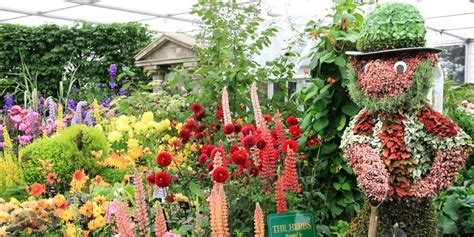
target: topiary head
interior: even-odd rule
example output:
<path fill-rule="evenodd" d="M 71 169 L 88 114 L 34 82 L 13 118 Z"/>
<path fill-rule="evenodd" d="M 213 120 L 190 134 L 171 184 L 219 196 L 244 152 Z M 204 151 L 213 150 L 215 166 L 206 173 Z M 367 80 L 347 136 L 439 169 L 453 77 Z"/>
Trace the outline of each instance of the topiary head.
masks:
<path fill-rule="evenodd" d="M 425 39 L 426 31 L 423 17 L 417 9 L 412 5 L 401 3 L 387 3 L 379 6 L 366 17 L 360 34 L 360 38 L 357 44 L 357 49 L 363 52 L 370 52 L 391 49 L 400 48 L 423 47 L 426 41 Z"/>
<path fill-rule="evenodd" d="M 423 102 L 429 90 L 437 58 L 434 53 L 441 51 L 437 49 L 424 47 L 426 31 L 423 18 L 417 9 L 409 4 L 396 3 L 382 4 L 368 15 L 364 23 L 357 46 L 361 52 L 348 51 L 346 54 L 353 56 L 349 61 L 350 75 L 349 91 L 352 98 L 358 105 L 366 108 L 370 111 L 385 111 L 390 112 L 401 107 L 409 108 L 415 107 Z"/>

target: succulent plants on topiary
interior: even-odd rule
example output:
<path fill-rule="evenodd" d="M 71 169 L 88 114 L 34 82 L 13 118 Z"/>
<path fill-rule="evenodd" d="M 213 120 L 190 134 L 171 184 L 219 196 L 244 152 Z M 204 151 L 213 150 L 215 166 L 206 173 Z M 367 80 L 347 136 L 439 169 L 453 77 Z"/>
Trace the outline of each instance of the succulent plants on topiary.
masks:
<path fill-rule="evenodd" d="M 46 179 L 45 173 L 54 172 L 61 178 L 64 184 L 69 184 L 74 171 L 81 169 L 86 170 L 90 176 L 98 175 L 102 168 L 96 162 L 103 159 L 108 154 L 108 147 L 105 136 L 102 132 L 92 127 L 88 127 L 84 125 L 76 125 L 65 130 L 55 137 L 43 139 L 39 139 L 27 146 L 21 151 L 23 155 L 22 166 L 26 183 L 45 183 Z"/>
<path fill-rule="evenodd" d="M 369 52 L 381 50 L 400 48 L 423 47 L 426 41 L 425 38 L 426 31 L 423 17 L 417 9 L 412 5 L 401 3 L 393 3 L 389 4 L 383 4 L 379 6 L 367 16 L 360 34 L 360 38 L 357 44 L 357 49 L 364 52 Z"/>

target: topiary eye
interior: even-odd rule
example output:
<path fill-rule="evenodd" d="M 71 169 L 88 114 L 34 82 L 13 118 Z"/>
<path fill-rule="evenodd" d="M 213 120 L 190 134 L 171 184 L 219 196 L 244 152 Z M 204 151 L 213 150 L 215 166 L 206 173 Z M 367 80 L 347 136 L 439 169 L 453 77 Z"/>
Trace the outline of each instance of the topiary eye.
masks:
<path fill-rule="evenodd" d="M 402 61 L 399 61 L 395 63 L 394 68 L 395 73 L 400 74 L 401 74 L 405 72 L 406 72 L 407 68 L 407 64 L 406 63 Z"/>

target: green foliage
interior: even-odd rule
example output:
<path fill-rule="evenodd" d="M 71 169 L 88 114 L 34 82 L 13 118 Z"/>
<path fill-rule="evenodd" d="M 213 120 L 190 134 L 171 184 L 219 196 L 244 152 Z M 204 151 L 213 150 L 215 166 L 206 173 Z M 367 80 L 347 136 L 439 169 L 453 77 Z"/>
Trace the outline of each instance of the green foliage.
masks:
<path fill-rule="evenodd" d="M 310 54 L 311 61 L 310 65 L 312 80 L 308 86 L 299 92 L 298 101 L 306 109 L 301 124 L 304 134 L 299 140 L 299 147 L 306 147 L 308 165 L 303 167 L 300 173 L 303 185 L 302 200 L 299 204 L 301 209 L 307 209 L 318 210 L 316 215 L 320 225 L 336 225 L 336 220 L 348 220 L 358 212 L 363 199 L 363 194 L 358 190 L 355 176 L 344 160 L 342 151 L 338 149 L 343 132 L 349 122 L 351 116 L 357 114 L 359 108 L 350 100 L 346 86 L 348 80 L 346 66 L 347 57 L 344 52 L 355 48 L 358 32 L 362 24 L 362 17 L 358 8 L 351 0 L 339 1 L 333 9 L 334 13 L 328 16 L 333 17 L 333 23 L 325 26 L 320 26 L 314 22 L 310 22 L 306 31 L 319 38 L 320 42 L 313 48 Z M 322 138 L 322 144 L 307 148 L 307 141 L 314 137 Z M 329 235 L 330 230 L 326 227 L 326 231 Z M 324 226 L 318 228 L 324 231 Z"/>
<path fill-rule="evenodd" d="M 463 235 L 474 234 L 474 167 L 471 167 L 467 170 L 463 171 L 456 182 L 444 192 L 440 194 L 435 201 L 438 208 L 438 224 L 439 222 L 443 234 L 459 234 Z"/>
<path fill-rule="evenodd" d="M 202 22 L 200 32 L 197 36 L 198 46 L 195 51 L 198 63 L 191 74 L 188 70 L 182 69 L 177 70 L 176 76 L 169 85 L 178 85 L 181 80 L 186 91 L 191 92 L 190 101 L 198 101 L 207 106 L 212 106 L 220 102 L 220 96 L 223 88 L 226 86 L 229 94 L 231 111 L 242 115 L 246 109 L 241 107 L 241 103 L 250 107 L 249 89 L 254 80 L 260 83 L 276 80 L 281 85 L 285 84 L 282 90 L 283 95 L 279 95 L 271 102 L 277 102 L 288 107 L 283 98 L 288 97 L 285 80 L 293 76 L 291 71 L 294 66 L 289 59 L 297 55 L 291 52 L 286 52 L 276 60 L 265 65 L 260 65 L 253 59 L 262 52 L 260 51 L 265 47 L 269 46 L 271 37 L 275 36 L 277 28 L 273 26 L 261 30 L 263 20 L 260 16 L 259 4 L 239 4 L 234 0 L 230 1 L 200 0 L 193 8 L 192 12 L 198 16 Z M 279 104 L 273 104 L 271 108 L 276 109 Z M 261 103 L 266 105 L 270 107 L 269 103 Z"/>
<path fill-rule="evenodd" d="M 95 175 L 100 174 L 101 168 L 97 163 L 108 154 L 108 147 L 105 136 L 102 132 L 92 127 L 87 127 L 83 125 L 77 125 L 68 128 L 55 137 L 43 139 L 37 139 L 31 144 L 27 146 L 21 151 L 23 155 L 22 169 L 23 169 L 25 180 L 28 184 L 35 183 L 45 183 L 45 178 L 40 161 L 50 161 L 53 166 L 51 172 L 54 172 L 63 179 L 63 184 L 67 186 L 71 180 L 72 175 L 75 170 L 82 169 L 91 176 L 95 177 Z M 102 151 L 102 156 L 98 158 L 92 156 L 93 151 L 97 152 Z"/>
<path fill-rule="evenodd" d="M 360 34 L 360 38 L 357 43 L 357 47 L 360 51 L 369 52 L 397 48 L 420 47 L 425 45 L 426 40 L 425 39 L 426 31 L 424 23 L 424 19 L 420 12 L 412 5 L 401 3 L 387 3 L 379 6 L 367 16 Z"/>
<path fill-rule="evenodd" d="M 12 198 L 16 198 L 18 200 L 25 200 L 28 198 L 29 194 L 27 193 L 25 188 L 21 186 L 13 186 L 7 188 L 0 193 L 0 197 L 6 201 L 8 201 Z"/>
<path fill-rule="evenodd" d="M 426 98 L 428 92 L 431 87 L 434 74 L 434 66 L 428 61 L 424 61 L 418 65 L 414 74 L 412 84 L 404 94 L 397 96 L 380 99 L 374 99 L 364 94 L 360 88 L 357 81 L 357 73 L 353 68 L 349 68 L 349 93 L 353 101 L 362 107 L 366 108 L 368 112 L 382 111 L 391 112 L 402 106 L 411 109 L 415 109 L 419 107 Z"/>
<path fill-rule="evenodd" d="M 377 236 L 394 236 L 385 234 L 393 228 L 400 228 L 409 236 L 438 236 L 438 226 L 436 220 L 436 210 L 432 200 L 428 199 L 417 200 L 413 199 L 409 200 L 398 200 L 394 199 L 393 201 L 385 200 L 378 208 L 378 215 Z M 351 237 L 368 236 L 368 227 L 370 212 L 371 212 L 369 203 L 365 203 L 360 213 L 352 222 L 346 236 Z"/>
<path fill-rule="evenodd" d="M 58 86 L 66 67 L 72 64 L 80 67 L 76 74 L 76 77 L 89 79 L 107 79 L 107 67 L 113 63 L 122 63 L 128 65 L 132 65 L 134 61 L 133 56 L 151 41 L 151 35 L 147 28 L 137 23 L 119 23 L 94 25 L 84 22 L 78 22 L 71 27 L 54 25 L 50 24 L 33 27 L 18 25 L 6 24 L 0 25 L 0 78 L 6 78 L 17 81 L 23 79 L 15 76 L 23 70 L 21 57 L 25 58 L 23 63 L 29 66 L 30 71 L 37 75 L 38 85 L 37 89 L 47 96 L 56 96 Z M 136 70 L 137 73 L 143 74 L 143 70 Z"/>

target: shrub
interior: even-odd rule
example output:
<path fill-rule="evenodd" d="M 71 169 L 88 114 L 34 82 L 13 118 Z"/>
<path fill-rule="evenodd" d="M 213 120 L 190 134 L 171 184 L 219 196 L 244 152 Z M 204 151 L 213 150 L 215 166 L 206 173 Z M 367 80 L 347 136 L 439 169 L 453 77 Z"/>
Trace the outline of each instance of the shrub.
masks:
<path fill-rule="evenodd" d="M 103 159 L 108 153 L 108 148 L 105 136 L 102 132 L 92 127 L 87 127 L 83 125 L 76 125 L 65 130 L 56 137 L 37 140 L 23 149 L 23 160 L 22 167 L 24 174 L 26 183 L 45 183 L 45 173 L 51 172 L 55 172 L 58 176 L 63 178 L 63 183 L 67 184 L 70 182 L 72 175 L 75 170 L 82 169 L 92 177 L 100 173 L 102 168 L 98 166 L 96 161 Z M 49 161 L 52 166 L 50 170 L 45 169 L 41 163 L 43 161 Z M 102 150 L 102 154 L 97 157 L 93 157 L 92 152 L 100 153 Z"/>

